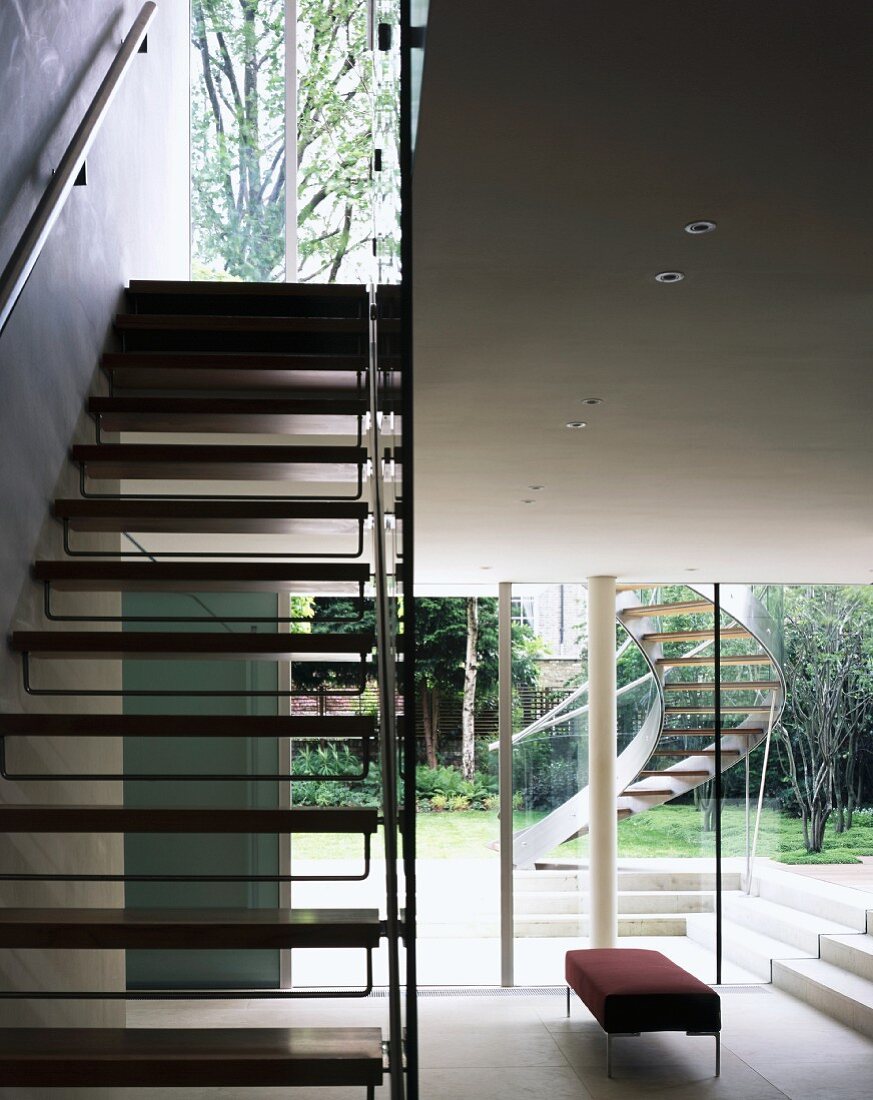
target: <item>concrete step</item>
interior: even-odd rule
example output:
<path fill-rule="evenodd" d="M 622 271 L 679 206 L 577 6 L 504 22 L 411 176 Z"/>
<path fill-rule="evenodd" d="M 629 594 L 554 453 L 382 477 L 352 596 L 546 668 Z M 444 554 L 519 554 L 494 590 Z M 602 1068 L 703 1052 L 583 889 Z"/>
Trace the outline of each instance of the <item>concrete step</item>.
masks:
<path fill-rule="evenodd" d="M 849 934 L 851 935 L 823 936 L 820 942 L 821 951 L 820 956 L 822 960 L 837 966 L 857 976 L 873 982 L 873 935 L 867 934 Z"/>
<path fill-rule="evenodd" d="M 723 915 L 733 923 L 778 941 L 797 947 L 802 954 L 817 957 L 819 953 L 819 936 L 823 934 L 844 934 L 853 930 L 835 921 L 794 909 L 760 897 L 735 894 L 723 896 Z"/>
<path fill-rule="evenodd" d="M 867 929 L 866 910 L 871 907 L 869 894 L 787 870 L 759 860 L 752 877 L 752 894 L 781 905 L 844 925 L 846 929 L 863 932 Z"/>
<path fill-rule="evenodd" d="M 764 981 L 771 981 L 771 962 L 775 959 L 795 959 L 803 955 L 799 948 L 755 931 L 747 927 L 725 920 L 723 924 L 723 958 L 739 966 Z M 692 914 L 687 919 L 687 937 L 714 953 L 716 944 L 715 915 L 703 914 Z"/>
<path fill-rule="evenodd" d="M 660 891 L 665 892 L 686 891 L 714 891 L 716 883 L 715 871 L 681 870 L 618 870 L 618 891 Z M 557 891 L 567 889 L 576 891 L 587 889 L 588 867 L 564 866 L 554 863 L 535 870 L 515 871 L 515 893 L 531 890 Z M 723 877 L 723 889 L 728 890 L 739 890 L 741 886 L 741 876 L 739 872 L 725 871 Z"/>
<path fill-rule="evenodd" d="M 557 914 L 559 915 L 516 913 L 514 920 L 514 928 L 516 937 L 567 937 L 588 936 L 588 915 Z M 618 918 L 619 936 L 671 936 L 684 937 L 686 933 L 686 916 L 669 913 L 649 913 L 645 914 L 620 914 Z"/>
<path fill-rule="evenodd" d="M 848 972 L 835 964 L 819 959 L 773 961 L 773 985 L 799 998 L 818 1010 L 868 1036 L 873 1038 L 873 981 Z"/>
<path fill-rule="evenodd" d="M 683 913 L 712 912 L 714 908 L 714 893 L 706 891 L 688 891 L 673 893 L 658 891 L 619 892 L 619 910 L 626 915 L 657 913 Z M 525 914 L 549 914 L 586 913 L 590 911 L 589 894 L 580 892 L 559 892 L 537 891 L 521 894 L 518 904 Z"/>

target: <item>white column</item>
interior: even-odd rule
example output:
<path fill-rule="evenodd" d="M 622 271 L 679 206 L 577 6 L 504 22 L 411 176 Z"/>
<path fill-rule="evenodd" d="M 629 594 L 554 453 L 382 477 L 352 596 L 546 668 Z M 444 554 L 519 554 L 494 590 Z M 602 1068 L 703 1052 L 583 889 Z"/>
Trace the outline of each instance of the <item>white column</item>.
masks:
<path fill-rule="evenodd" d="M 500 582 L 499 587 L 498 612 L 498 650 L 499 672 L 498 707 L 499 722 L 500 894 L 501 972 L 501 986 L 514 986 L 513 837 L 512 782 L 513 778 L 512 753 L 512 672 L 511 609 L 512 583 Z"/>
<path fill-rule="evenodd" d="M 617 943 L 617 819 L 615 780 L 617 747 L 616 679 L 615 651 L 616 647 L 616 584 L 614 576 L 597 576 L 588 579 L 589 689 L 589 777 L 590 857 L 589 861 L 590 921 L 590 946 L 597 948 L 614 947 Z"/>

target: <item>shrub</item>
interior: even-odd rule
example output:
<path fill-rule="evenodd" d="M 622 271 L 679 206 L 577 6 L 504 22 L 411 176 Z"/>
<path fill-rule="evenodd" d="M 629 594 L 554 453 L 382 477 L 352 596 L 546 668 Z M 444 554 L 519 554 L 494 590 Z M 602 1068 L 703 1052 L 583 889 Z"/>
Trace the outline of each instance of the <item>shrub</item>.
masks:
<path fill-rule="evenodd" d="M 798 849 L 781 853 L 774 857 L 777 861 L 787 865 L 816 864 L 855 864 L 860 863 L 856 853 L 844 848 L 835 848 L 816 853 L 807 852 L 806 849 Z"/>

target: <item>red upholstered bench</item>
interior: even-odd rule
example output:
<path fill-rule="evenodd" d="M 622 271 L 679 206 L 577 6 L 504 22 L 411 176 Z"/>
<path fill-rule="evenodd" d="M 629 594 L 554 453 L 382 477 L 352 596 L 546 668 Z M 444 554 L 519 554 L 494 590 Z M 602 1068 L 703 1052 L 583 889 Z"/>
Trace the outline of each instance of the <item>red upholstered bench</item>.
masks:
<path fill-rule="evenodd" d="M 644 1032 L 683 1031 L 690 1035 L 712 1035 L 716 1043 L 716 1076 L 720 1075 L 720 997 L 715 991 L 657 951 L 639 949 L 608 948 L 572 950 L 566 953 L 565 972 L 567 987 L 567 1016 L 570 1016 L 570 990 L 574 991 L 594 1016 L 607 1034 L 607 1076 L 612 1077 L 612 1037 L 619 1035 L 638 1035 Z"/>

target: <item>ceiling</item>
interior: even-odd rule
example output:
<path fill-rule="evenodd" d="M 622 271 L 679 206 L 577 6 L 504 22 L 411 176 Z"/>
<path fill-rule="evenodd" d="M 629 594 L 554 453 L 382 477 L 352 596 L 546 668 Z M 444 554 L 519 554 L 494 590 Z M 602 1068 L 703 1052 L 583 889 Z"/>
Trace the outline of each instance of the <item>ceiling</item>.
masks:
<path fill-rule="evenodd" d="M 873 582 L 873 144 L 873 9 L 868 0 L 710 0 L 547 1 L 432 0 L 414 183 L 417 579 L 423 584 L 574 580 L 605 572 L 625 579 Z M 715 232 L 693 238 L 682 227 L 703 217 L 718 223 Z M 685 272 L 683 282 L 662 286 L 652 276 L 667 269 Z"/>

